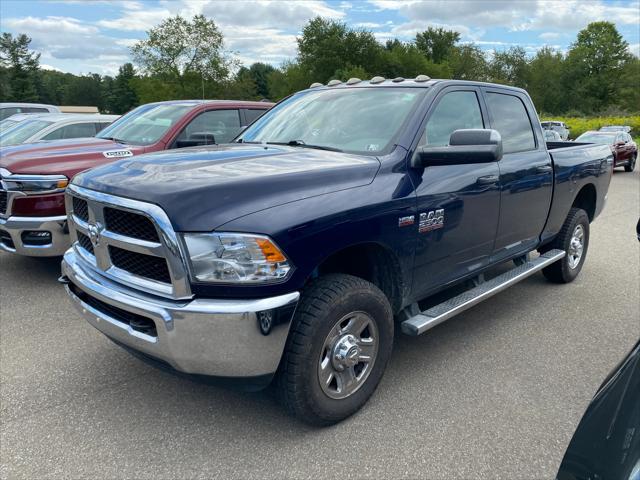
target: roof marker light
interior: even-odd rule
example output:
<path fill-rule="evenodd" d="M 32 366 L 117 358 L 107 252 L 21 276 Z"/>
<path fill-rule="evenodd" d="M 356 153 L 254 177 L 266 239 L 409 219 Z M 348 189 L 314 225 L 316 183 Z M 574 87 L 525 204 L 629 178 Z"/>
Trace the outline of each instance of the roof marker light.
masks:
<path fill-rule="evenodd" d="M 392 82 L 396 83 L 403 82 L 405 79 L 402 77 L 397 77 L 393 79 Z"/>
<path fill-rule="evenodd" d="M 431 79 L 429 76 L 425 75 L 419 75 L 415 77 L 414 81 L 417 82 L 425 82 Z"/>
<path fill-rule="evenodd" d="M 332 79 L 334 80 L 330 80 L 327 84 L 327 86 L 334 86 L 342 84 L 342 81 L 341 81 L 337 79 Z"/>
<path fill-rule="evenodd" d="M 311 84 L 309 88 L 315 88 L 323 86 L 323 84 L 318 82 L 315 82 Z"/>
<path fill-rule="evenodd" d="M 381 76 L 374 76 L 370 81 L 371 84 L 376 84 L 381 83 L 385 81 L 385 78 Z"/>
<path fill-rule="evenodd" d="M 348 85 L 353 85 L 361 82 L 362 80 L 358 78 L 354 77 L 351 78 L 350 77 L 346 83 Z"/>

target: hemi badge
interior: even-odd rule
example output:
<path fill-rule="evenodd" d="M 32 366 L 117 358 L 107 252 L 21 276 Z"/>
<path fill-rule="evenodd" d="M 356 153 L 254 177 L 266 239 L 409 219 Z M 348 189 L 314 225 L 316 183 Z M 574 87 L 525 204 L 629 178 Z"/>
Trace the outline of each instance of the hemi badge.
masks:
<path fill-rule="evenodd" d="M 410 216 L 400 217 L 398 222 L 398 226 L 401 227 L 409 226 L 413 225 L 415 221 L 415 217 L 412 215 Z"/>

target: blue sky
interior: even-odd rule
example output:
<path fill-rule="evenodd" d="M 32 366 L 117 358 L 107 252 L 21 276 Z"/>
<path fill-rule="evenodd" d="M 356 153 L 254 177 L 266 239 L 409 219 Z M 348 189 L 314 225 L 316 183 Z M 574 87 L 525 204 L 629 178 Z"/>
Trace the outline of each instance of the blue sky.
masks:
<path fill-rule="evenodd" d="M 46 67 L 76 73 L 115 74 L 119 65 L 129 60 L 128 46 L 145 37 L 145 31 L 170 16 L 178 14 L 189 17 L 200 12 L 213 19 L 224 33 L 227 50 L 235 52 L 243 63 L 261 61 L 277 65 L 296 55 L 295 39 L 308 19 L 318 15 L 343 21 L 351 26 L 369 29 L 382 41 L 391 38 L 409 40 L 429 26 L 440 26 L 461 32 L 462 41 L 475 43 L 489 51 L 505 49 L 513 45 L 521 45 L 532 54 L 546 44 L 564 51 L 575 38 L 577 32 L 591 21 L 606 20 L 613 21 L 636 55 L 640 54 L 640 0 L 420 0 L 302 0 L 298 1 L 238 0 L 113 0 L 52 0 L 42 1 L 20 0 L 1 0 L 0 5 L 0 26 L 2 31 L 27 34 L 33 39 L 32 47 L 42 53 L 41 64 Z"/>

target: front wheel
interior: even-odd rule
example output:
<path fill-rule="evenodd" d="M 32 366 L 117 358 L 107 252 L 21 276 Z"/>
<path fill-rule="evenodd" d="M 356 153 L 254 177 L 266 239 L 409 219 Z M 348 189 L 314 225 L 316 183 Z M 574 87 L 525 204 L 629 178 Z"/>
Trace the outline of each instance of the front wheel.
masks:
<path fill-rule="evenodd" d="M 556 283 L 568 283 L 574 280 L 580 272 L 585 260 L 589 243 L 589 219 L 587 214 L 584 210 L 577 208 L 572 208 L 569 213 L 561 230 L 554 240 L 548 247 L 548 249 L 559 249 L 564 250 L 566 254 L 564 258 L 543 269 L 544 276 L 549 280 Z"/>
<path fill-rule="evenodd" d="M 278 392 L 286 408 L 299 419 L 314 425 L 328 425 L 339 422 L 359 410 L 374 392 L 383 374 L 391 354 L 394 329 L 391 307 L 385 295 L 374 285 L 362 279 L 344 274 L 332 274 L 317 279 L 305 289 L 297 309 L 277 377 Z"/>
<path fill-rule="evenodd" d="M 637 157 L 637 154 L 634 154 L 630 159 L 628 163 L 624 168 L 626 172 L 632 172 L 634 171 Z"/>

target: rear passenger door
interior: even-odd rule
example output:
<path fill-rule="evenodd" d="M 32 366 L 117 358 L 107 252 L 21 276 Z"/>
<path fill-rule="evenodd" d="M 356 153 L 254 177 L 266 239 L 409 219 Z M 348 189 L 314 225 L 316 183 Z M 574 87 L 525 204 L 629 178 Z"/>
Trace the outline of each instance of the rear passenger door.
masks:
<path fill-rule="evenodd" d="M 497 228 L 499 211 L 499 171 L 497 162 L 455 165 L 430 166 L 417 173 L 419 177 L 416 187 L 417 199 L 416 233 L 417 237 L 414 270 L 414 292 L 417 297 L 425 296 L 437 287 L 467 275 L 487 264 L 492 252 Z M 451 133 L 460 129 L 476 129 L 489 128 L 479 89 L 472 87 L 451 87 L 439 93 L 426 117 L 421 138 L 417 145 L 443 146 L 448 145 Z"/>
<path fill-rule="evenodd" d="M 525 94 L 510 90 L 483 89 L 488 110 L 491 127 L 501 134 L 503 145 L 503 157 L 498 164 L 500 172 L 500 212 L 498 228 L 492 262 L 532 250 L 537 245 L 539 237 L 546 222 L 552 197 L 553 171 L 552 163 L 544 142 L 533 125 L 538 121 L 536 113 L 530 109 L 531 103 Z"/>

